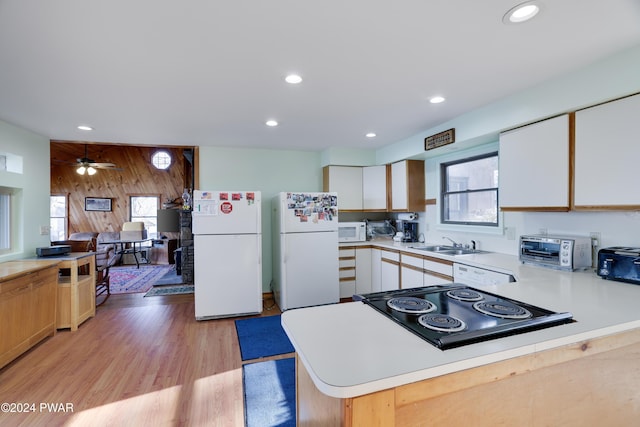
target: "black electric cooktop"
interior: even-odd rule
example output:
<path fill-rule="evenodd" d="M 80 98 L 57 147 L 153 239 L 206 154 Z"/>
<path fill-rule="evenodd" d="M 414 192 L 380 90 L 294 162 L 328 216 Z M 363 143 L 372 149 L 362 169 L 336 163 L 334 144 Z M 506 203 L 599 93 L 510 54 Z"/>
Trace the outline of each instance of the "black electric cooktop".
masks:
<path fill-rule="evenodd" d="M 441 285 L 381 292 L 353 296 L 355 300 L 361 300 L 379 312 L 435 346 L 443 350 L 469 344 L 573 322 L 572 313 L 557 313 L 519 301 L 514 300 L 464 285 L 454 283 L 450 285 Z"/>

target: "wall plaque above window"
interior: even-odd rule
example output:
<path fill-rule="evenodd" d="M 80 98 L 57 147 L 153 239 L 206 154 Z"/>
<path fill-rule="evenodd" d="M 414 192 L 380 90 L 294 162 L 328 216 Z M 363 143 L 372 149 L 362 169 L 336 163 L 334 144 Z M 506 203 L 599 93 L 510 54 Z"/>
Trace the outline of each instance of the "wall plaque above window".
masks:
<path fill-rule="evenodd" d="M 446 131 L 441 132 L 425 138 L 424 142 L 425 146 L 425 151 L 437 148 L 455 142 L 455 127 Z"/>

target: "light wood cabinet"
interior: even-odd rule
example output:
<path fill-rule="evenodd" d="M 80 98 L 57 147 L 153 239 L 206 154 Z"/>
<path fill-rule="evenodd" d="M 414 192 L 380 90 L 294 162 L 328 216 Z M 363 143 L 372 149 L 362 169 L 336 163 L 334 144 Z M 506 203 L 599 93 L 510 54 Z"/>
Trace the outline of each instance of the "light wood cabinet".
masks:
<path fill-rule="evenodd" d="M 361 211 L 363 208 L 363 189 L 362 185 L 363 181 L 362 172 L 362 168 L 358 166 L 327 166 L 323 168 L 323 191 L 328 192 L 338 192 L 338 207 L 340 211 Z"/>
<path fill-rule="evenodd" d="M 532 124 L 500 134 L 499 148 L 500 161 L 499 172 L 500 188 L 500 208 L 504 211 L 568 211 L 570 207 L 570 150 L 573 115 L 565 114 L 564 115 Z"/>
<path fill-rule="evenodd" d="M 424 161 L 420 160 L 405 160 L 391 164 L 391 211 L 410 212 L 423 211 L 425 208 L 425 178 Z"/>
<path fill-rule="evenodd" d="M 640 146 L 637 142 L 640 125 L 638 121 L 638 111 L 640 111 L 640 95 L 635 95 L 582 110 L 575 113 L 575 169 L 574 210 L 640 210 L 640 195 L 635 190 L 636 170 L 640 156 Z"/>
<path fill-rule="evenodd" d="M 43 263 L 14 261 L 0 264 L 0 368 L 4 366 L 37 343 L 48 336 L 53 336 L 55 332 L 57 277 L 58 270 L 55 263 L 47 262 Z M 12 274 L 6 274 L 10 269 Z"/>
<path fill-rule="evenodd" d="M 96 281 L 95 274 L 95 253 L 90 252 L 86 253 L 71 253 L 64 257 L 57 258 L 59 262 L 59 268 L 65 272 L 69 271 L 69 275 L 60 275 L 58 287 L 56 326 L 59 329 L 68 328 L 72 331 L 76 331 L 79 325 L 95 315 L 95 285 Z"/>
<path fill-rule="evenodd" d="M 607 420 L 606 425 L 625 426 L 637 425 L 639 411 L 636 405 L 630 403 L 631 396 L 636 396 L 640 373 L 637 367 L 637 356 L 640 351 L 640 328 L 547 350 L 542 349 L 533 353 L 394 387 L 358 396 L 339 398 L 326 395 L 318 389 L 301 359 L 296 359 L 298 426 L 408 426 L 425 425 L 424 420 L 428 420 L 428 426 L 460 426 L 533 425 L 574 426 L 592 425 L 596 419 Z"/>
<path fill-rule="evenodd" d="M 388 194 L 387 189 L 388 171 L 389 167 L 386 165 L 379 165 L 377 166 L 368 166 L 362 168 L 362 176 L 363 210 L 368 211 L 386 211 L 388 207 Z"/>

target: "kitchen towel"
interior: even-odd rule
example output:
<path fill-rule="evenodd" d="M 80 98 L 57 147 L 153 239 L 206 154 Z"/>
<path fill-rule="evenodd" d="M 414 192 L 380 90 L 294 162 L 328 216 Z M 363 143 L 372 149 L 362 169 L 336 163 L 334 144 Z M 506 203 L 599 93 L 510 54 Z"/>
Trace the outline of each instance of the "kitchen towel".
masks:
<path fill-rule="evenodd" d="M 295 358 L 286 358 L 246 364 L 243 367 L 243 385 L 245 409 L 245 426 L 250 427 L 262 427 L 272 426 L 285 427 L 296 427 L 296 397 L 295 374 Z"/>
<path fill-rule="evenodd" d="M 235 322 L 236 329 L 241 352 L 241 356 L 243 361 L 282 354 L 291 353 L 295 351 L 281 325 L 281 315 L 268 316 L 237 320 Z"/>

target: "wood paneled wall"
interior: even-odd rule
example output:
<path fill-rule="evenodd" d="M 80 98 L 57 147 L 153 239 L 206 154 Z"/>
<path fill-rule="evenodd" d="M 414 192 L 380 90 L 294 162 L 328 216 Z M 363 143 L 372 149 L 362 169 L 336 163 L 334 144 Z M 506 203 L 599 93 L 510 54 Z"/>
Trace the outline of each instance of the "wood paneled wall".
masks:
<path fill-rule="evenodd" d="M 159 195 L 162 202 L 180 198 L 184 188 L 192 188 L 192 166 L 183 156 L 184 151 L 193 147 L 155 147 L 88 143 L 88 157 L 96 162 L 107 162 L 116 164 L 122 171 L 101 169 L 93 176 L 76 174 L 76 159 L 84 157 L 85 142 L 51 141 L 50 147 L 51 161 L 51 195 L 69 195 L 69 233 L 89 231 L 101 232 L 106 231 L 120 231 L 123 223 L 129 220 L 129 195 Z M 112 199 L 112 212 L 85 212 L 84 207 L 85 197 L 103 197 Z M 151 163 L 151 155 L 160 148 L 167 150 L 173 157 L 172 165 L 166 170 L 158 170 Z"/>

